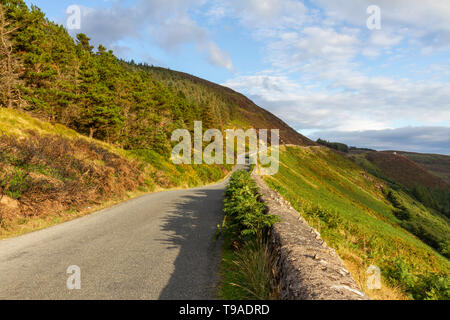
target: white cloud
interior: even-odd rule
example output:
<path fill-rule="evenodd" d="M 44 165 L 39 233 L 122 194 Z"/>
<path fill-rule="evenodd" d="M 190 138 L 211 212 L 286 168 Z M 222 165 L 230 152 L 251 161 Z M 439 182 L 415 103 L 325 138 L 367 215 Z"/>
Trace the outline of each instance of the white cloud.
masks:
<path fill-rule="evenodd" d="M 450 85 L 449 81 L 403 79 L 392 73 L 382 76 L 371 75 L 366 71 L 360 57 L 381 59 L 386 71 L 399 59 L 404 59 L 405 55 L 419 47 L 424 53 L 433 54 L 440 45 L 441 49 L 446 45 L 436 40 L 435 32 L 448 32 L 442 22 L 450 19 L 447 2 L 438 1 L 429 8 L 420 1 L 377 1 L 382 8 L 383 26 L 381 30 L 369 31 L 366 26 L 367 15 L 366 10 L 373 1 L 324 1 L 312 1 L 326 10 L 325 18 L 309 7 L 302 14 L 308 16 L 300 21 L 292 22 L 288 19 L 280 18 L 280 22 L 273 27 L 247 23 L 261 17 L 260 11 L 249 12 L 243 23 L 266 48 L 267 58 L 271 65 L 270 69 L 251 75 L 241 75 L 227 81 L 225 85 L 247 94 L 260 105 L 275 113 L 299 131 L 308 132 L 335 132 L 353 134 L 357 131 L 388 130 L 413 123 L 425 126 L 435 126 L 450 125 Z M 436 72 L 442 76 L 445 68 L 438 64 Z M 273 9 L 273 17 L 278 16 L 280 11 Z M 426 41 L 433 41 L 433 46 L 427 46 Z M 437 25 L 430 26 L 433 18 Z M 415 25 L 416 20 L 421 22 Z"/>
<path fill-rule="evenodd" d="M 377 46 L 384 47 L 390 47 L 398 44 L 402 41 L 403 37 L 399 36 L 394 36 L 382 31 L 374 31 L 371 33 L 370 44 Z"/>
<path fill-rule="evenodd" d="M 211 40 L 207 30 L 201 27 L 189 17 L 189 9 L 203 4 L 204 0 L 138 0 L 131 6 L 126 6 L 124 1 L 115 2 L 109 7 L 99 9 L 83 8 L 82 29 L 77 31 L 85 33 L 92 38 L 93 43 L 97 45 L 101 43 L 109 47 L 121 48 L 120 42 L 130 38 L 138 39 L 142 42 L 153 41 L 166 51 L 174 53 L 180 47 L 188 43 L 194 43 L 198 50 L 206 52 L 208 61 L 213 65 L 233 70 L 233 65 L 230 55 L 221 49 Z"/>
<path fill-rule="evenodd" d="M 227 69 L 232 72 L 234 71 L 233 63 L 231 58 L 229 54 L 220 50 L 218 46 L 214 43 L 213 42 L 209 42 L 207 48 L 209 54 L 208 59 L 211 64 L 216 66 L 223 67 Z"/>
<path fill-rule="evenodd" d="M 260 105 L 272 111 L 300 131 L 336 133 L 336 137 L 351 137 L 352 132 L 369 130 L 379 132 L 413 124 L 417 126 L 450 126 L 450 84 L 448 80 L 448 62 L 433 61 L 429 69 L 429 77 L 425 77 L 426 62 L 422 62 L 420 70 L 413 63 L 402 76 L 396 74 L 396 64 L 416 55 L 431 61 L 437 52 L 449 52 L 450 46 L 450 0 L 425 1 L 421 0 L 311 0 L 307 2 L 292 0 L 217 0 L 207 3 L 203 0 L 140 0 L 135 8 L 113 5 L 112 9 L 90 12 L 85 26 L 92 38 L 118 45 L 121 40 L 127 37 L 142 37 L 149 29 L 153 39 L 164 51 L 173 52 L 185 44 L 194 44 L 198 50 L 204 54 L 209 63 L 233 71 L 233 62 L 230 55 L 213 42 L 207 29 L 199 24 L 198 16 L 205 18 L 209 25 L 236 22 L 244 35 L 250 34 L 261 47 L 269 68 L 254 74 L 236 74 L 224 84 L 248 95 Z M 373 4 L 380 5 L 382 17 L 382 30 L 369 31 L 366 26 L 367 7 Z M 194 9 L 204 10 L 196 17 L 191 14 Z M 432 136 L 446 131 L 438 130 Z M 372 72 L 381 69 L 385 72 Z"/>
<path fill-rule="evenodd" d="M 448 23 L 450 15 L 450 1 L 446 0 L 435 0 L 431 1 L 415 0 L 379 0 L 375 1 L 371 0 L 360 0 L 356 1 L 342 0 L 312 0 L 313 3 L 324 9 L 329 18 L 335 21 L 344 22 L 364 28 L 368 17 L 366 10 L 369 6 L 375 4 L 379 6 L 381 10 L 382 24 L 382 30 L 388 33 L 394 33 L 399 32 L 414 38 L 423 43 L 435 42 L 435 46 L 443 46 L 447 47 L 450 39 L 450 24 Z"/>
<path fill-rule="evenodd" d="M 385 77 L 378 77 L 372 78 L 361 75 L 352 75 L 345 78 L 337 79 L 329 86 L 312 89 L 301 85 L 297 82 L 282 75 L 276 76 L 258 75 L 256 76 L 243 76 L 227 81 L 225 85 L 248 94 L 260 105 L 272 111 L 299 130 L 336 130 L 340 131 L 375 130 L 394 128 L 399 120 L 402 122 L 425 123 L 429 125 L 438 125 L 444 122 L 450 123 L 450 84 L 430 82 L 415 83 L 405 80 L 395 80 Z"/>

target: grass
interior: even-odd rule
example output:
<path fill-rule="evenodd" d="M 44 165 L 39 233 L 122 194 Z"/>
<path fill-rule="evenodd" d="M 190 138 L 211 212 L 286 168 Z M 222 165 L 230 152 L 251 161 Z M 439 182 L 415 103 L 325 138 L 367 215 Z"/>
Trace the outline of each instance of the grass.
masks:
<path fill-rule="evenodd" d="M 204 165 L 190 166 L 176 166 L 167 158 L 151 150 L 136 150 L 126 151 L 116 146 L 85 137 L 61 125 L 55 125 L 35 119 L 16 110 L 0 108 L 0 201 L 0 238 L 13 237 L 44 228 L 88 214 L 123 201 L 146 193 L 170 189 L 187 188 L 209 184 L 223 179 L 231 169 L 231 166 L 208 166 Z"/>
<path fill-rule="evenodd" d="M 401 226 L 401 222 L 394 213 L 395 208 L 387 200 L 383 190 L 386 183 L 368 174 L 356 164 L 324 148 L 318 147 L 307 148 L 295 147 L 283 147 L 281 151 L 280 170 L 277 175 L 265 178 L 268 185 L 281 194 L 307 219 L 310 224 L 319 230 L 329 245 L 337 250 L 347 267 L 359 284 L 371 298 L 378 299 L 436 299 L 448 297 L 450 264 L 448 260 Z M 368 290 L 365 283 L 366 279 L 365 272 L 370 265 L 377 265 L 382 269 L 383 285 L 382 290 Z M 416 214 L 436 222 L 437 217 L 431 215 L 405 194 L 399 194 L 400 199 Z M 438 221 L 442 228 L 448 232 L 448 222 L 442 219 Z"/>
<path fill-rule="evenodd" d="M 225 246 L 222 255 L 222 260 L 220 268 L 221 279 L 222 279 L 218 295 L 218 299 L 229 300 L 272 300 L 277 298 L 277 294 L 274 290 L 274 282 L 272 273 L 271 254 L 267 245 L 264 241 L 255 239 L 238 250 Z"/>

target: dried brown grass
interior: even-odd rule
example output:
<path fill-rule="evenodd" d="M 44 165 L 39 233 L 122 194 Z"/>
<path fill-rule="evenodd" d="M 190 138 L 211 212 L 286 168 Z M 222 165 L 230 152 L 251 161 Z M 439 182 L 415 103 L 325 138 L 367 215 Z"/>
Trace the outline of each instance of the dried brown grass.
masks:
<path fill-rule="evenodd" d="M 55 135 L 42 135 L 29 130 L 26 137 L 0 136 L 0 200 L 7 199 L 9 201 L 0 201 L 0 228 L 8 228 L 12 222 L 22 218 L 37 217 L 42 217 L 65 211 L 80 211 L 89 206 L 98 205 L 109 199 L 122 196 L 128 191 L 133 191 L 144 184 L 143 170 L 138 162 L 133 162 L 109 151 L 97 144 L 80 138 L 70 139 Z"/>

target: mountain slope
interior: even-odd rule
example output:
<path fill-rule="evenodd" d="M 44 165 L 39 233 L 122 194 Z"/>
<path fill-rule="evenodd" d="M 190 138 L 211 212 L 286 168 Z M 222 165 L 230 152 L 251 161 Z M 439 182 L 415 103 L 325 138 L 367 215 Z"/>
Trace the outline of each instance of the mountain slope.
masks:
<path fill-rule="evenodd" d="M 417 164 L 424 168 L 431 173 L 445 181 L 450 185 L 450 156 L 435 154 L 426 154 L 407 152 L 397 151 L 393 151 L 400 155 L 404 156 L 411 160 Z"/>
<path fill-rule="evenodd" d="M 83 136 L 59 124 L 52 124 L 34 118 L 21 112 L 12 109 L 0 108 L 0 238 L 21 234 L 75 218 L 142 193 L 177 187 L 192 187 L 221 180 L 229 171 L 231 166 L 206 166 L 174 165 L 166 158 L 151 150 L 126 151 L 116 146 Z"/>
<path fill-rule="evenodd" d="M 202 104 L 207 104 L 213 107 L 217 104 L 223 109 L 232 106 L 232 111 L 229 126 L 234 124 L 252 127 L 256 129 L 280 129 L 281 144 L 291 144 L 303 146 L 314 146 L 317 144 L 299 133 L 273 114 L 260 107 L 243 95 L 231 89 L 185 73 L 157 67 L 139 66 L 146 70 L 156 79 L 167 85 L 175 88 L 183 93 L 191 103 Z M 201 98 L 194 92 L 202 92 Z"/>
<path fill-rule="evenodd" d="M 266 178 L 266 182 L 283 196 L 316 228 L 331 247 L 335 248 L 355 278 L 368 295 L 374 298 L 395 299 L 409 297 L 419 299 L 449 299 L 450 265 L 449 261 L 411 233 L 405 224 L 416 224 L 441 239 L 444 251 L 448 254 L 450 229 L 449 218 L 431 212 L 417 201 L 404 192 L 390 190 L 386 182 L 368 174 L 365 170 L 342 156 L 324 147 L 282 147 L 279 174 Z M 371 264 L 381 268 L 383 279 L 383 288 L 379 291 L 368 290 L 366 283 L 366 270 Z M 393 191 L 398 204 L 405 207 L 409 214 L 407 218 L 396 214 L 398 209 L 389 199 Z"/>
<path fill-rule="evenodd" d="M 230 170 L 231 166 L 175 166 L 170 162 L 171 134 L 175 129 L 186 128 L 192 130 L 194 121 L 203 120 L 205 128 L 277 128 L 281 130 L 282 141 L 308 145 L 313 143 L 290 128 L 275 116 L 253 104 L 250 100 L 230 89 L 188 75 L 121 61 L 100 44 L 95 52 L 86 35 L 80 34 L 75 42 L 63 27 L 49 21 L 37 7 L 28 8 L 23 0 L 2 0 L 0 8 L 1 49 L 9 54 L 0 56 L 0 86 L 2 90 L 0 98 L 0 134 L 4 147 L 0 164 L 5 175 L 1 177 L 1 190 L 5 206 L 1 207 L 2 233 L 15 234 L 21 221 L 27 224 L 30 216 L 46 219 L 53 205 L 56 209 L 53 213 L 67 217 L 66 212 L 85 212 L 85 208 L 116 198 L 122 199 L 126 192 L 151 191 L 161 188 L 190 187 L 219 180 Z M 110 159 L 115 159 L 131 170 L 129 175 L 119 173 Z M 80 202 L 77 195 L 84 193 L 93 195 Z M 20 209 L 15 216 L 8 214 L 12 206 Z M 74 160 L 77 164 L 74 172 L 66 168 Z M 115 190 L 102 188 L 103 182 Z M 78 189 L 72 186 L 75 180 L 79 182 Z M 16 79 L 13 85 L 7 85 L 12 78 Z M 167 76 L 174 78 L 168 82 Z M 70 194 L 73 189 L 79 191 Z"/>
<path fill-rule="evenodd" d="M 450 219 L 450 185 L 446 182 L 437 176 L 432 174 L 421 166 L 398 152 L 360 152 L 358 153 L 351 153 L 347 155 L 349 158 L 372 174 L 386 181 L 393 189 L 400 190 L 407 193 L 427 207 L 440 213 Z M 445 161 L 441 168 L 443 172 L 450 172 L 450 167 L 446 168 Z M 428 155 L 415 154 L 416 157 L 420 157 L 428 159 Z M 442 164 L 438 160 L 437 163 Z M 437 166 L 433 163 L 433 167 Z"/>
<path fill-rule="evenodd" d="M 394 152 L 372 152 L 366 154 L 366 158 L 380 169 L 389 177 L 401 184 L 410 188 L 417 184 L 419 184 L 425 187 L 434 188 L 444 188 L 448 186 L 443 180 L 431 174 L 426 170 L 407 157 Z"/>

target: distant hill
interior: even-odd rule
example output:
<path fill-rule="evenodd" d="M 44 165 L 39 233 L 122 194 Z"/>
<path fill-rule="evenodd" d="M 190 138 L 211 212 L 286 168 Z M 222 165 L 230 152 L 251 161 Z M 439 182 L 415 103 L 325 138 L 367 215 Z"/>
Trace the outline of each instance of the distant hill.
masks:
<path fill-rule="evenodd" d="M 431 173 L 445 181 L 450 185 L 450 156 L 445 155 L 433 154 L 427 154 L 417 153 L 398 151 L 391 151 L 406 157 L 414 162 L 424 168 Z"/>
<path fill-rule="evenodd" d="M 408 187 L 414 187 L 417 183 L 425 187 L 436 188 L 444 188 L 449 186 L 445 181 L 434 175 L 417 163 L 401 153 L 397 152 L 371 152 L 366 155 L 367 159 L 380 168 L 387 176 Z"/>
<path fill-rule="evenodd" d="M 450 186 L 446 181 L 431 173 L 423 167 L 400 152 L 383 151 L 385 152 L 377 152 L 355 153 L 346 156 L 352 160 L 363 168 L 368 172 L 387 182 L 389 186 L 397 190 L 406 192 L 427 207 L 440 213 L 450 219 Z M 415 154 L 416 158 L 423 158 L 428 159 L 428 155 Z M 445 165 L 441 168 L 448 173 L 449 168 L 445 169 Z"/>

